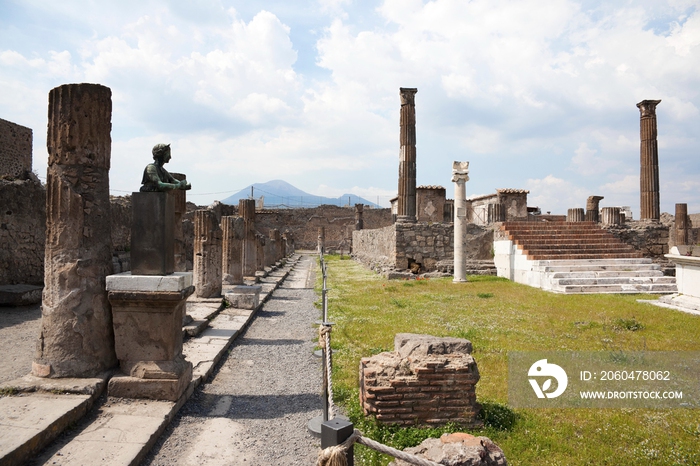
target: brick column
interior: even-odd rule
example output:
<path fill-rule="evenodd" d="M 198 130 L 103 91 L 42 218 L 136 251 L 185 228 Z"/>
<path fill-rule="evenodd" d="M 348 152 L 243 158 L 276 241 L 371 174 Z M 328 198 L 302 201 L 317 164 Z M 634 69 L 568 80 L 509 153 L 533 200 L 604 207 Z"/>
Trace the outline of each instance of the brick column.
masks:
<path fill-rule="evenodd" d="M 416 131 L 415 108 L 415 95 L 418 89 L 412 88 L 400 88 L 401 105 L 400 120 L 400 143 L 398 197 L 397 202 L 397 222 L 416 222 Z"/>
<path fill-rule="evenodd" d="M 640 192 L 640 219 L 659 221 L 660 217 L 659 176 L 657 135 L 656 107 L 662 100 L 645 100 L 637 104 L 640 111 Z"/>
<path fill-rule="evenodd" d="M 97 84 L 67 84 L 52 89 L 49 94 L 47 149 L 49 154 L 47 175 L 45 269 L 41 330 L 32 369 L 34 375 L 44 377 L 92 377 L 117 364 L 111 310 L 105 286 L 105 277 L 112 273 L 111 225 L 109 191 L 109 173 L 111 153 L 111 89 Z"/>
<path fill-rule="evenodd" d="M 244 234 L 242 260 L 243 272 L 243 277 L 255 277 L 256 265 L 257 262 L 256 255 L 257 248 L 255 234 L 255 199 L 240 199 L 238 213 L 244 219 Z"/>
<path fill-rule="evenodd" d="M 243 218 L 238 216 L 223 216 L 222 221 L 223 240 L 222 247 L 222 282 L 231 285 L 239 285 L 243 284 L 242 254 L 242 246 L 245 228 Z"/>

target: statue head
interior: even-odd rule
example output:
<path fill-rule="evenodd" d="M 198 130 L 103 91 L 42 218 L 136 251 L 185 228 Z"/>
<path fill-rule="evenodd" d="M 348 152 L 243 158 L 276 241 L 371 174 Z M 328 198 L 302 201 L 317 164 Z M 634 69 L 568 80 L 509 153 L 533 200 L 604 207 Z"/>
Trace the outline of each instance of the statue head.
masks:
<path fill-rule="evenodd" d="M 160 143 L 155 145 L 152 150 L 153 158 L 155 160 L 159 160 L 164 163 L 168 162 L 170 159 L 170 144 L 164 144 Z"/>

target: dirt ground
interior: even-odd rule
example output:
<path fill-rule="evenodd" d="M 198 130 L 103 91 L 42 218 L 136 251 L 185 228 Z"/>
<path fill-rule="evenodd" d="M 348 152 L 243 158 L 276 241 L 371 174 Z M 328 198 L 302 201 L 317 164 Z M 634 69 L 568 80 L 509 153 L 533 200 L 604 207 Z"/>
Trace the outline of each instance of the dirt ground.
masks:
<path fill-rule="evenodd" d="M 35 351 L 36 342 L 39 335 L 41 323 L 41 313 L 40 304 L 17 307 L 0 307 L 0 383 L 12 380 L 30 374 Z"/>

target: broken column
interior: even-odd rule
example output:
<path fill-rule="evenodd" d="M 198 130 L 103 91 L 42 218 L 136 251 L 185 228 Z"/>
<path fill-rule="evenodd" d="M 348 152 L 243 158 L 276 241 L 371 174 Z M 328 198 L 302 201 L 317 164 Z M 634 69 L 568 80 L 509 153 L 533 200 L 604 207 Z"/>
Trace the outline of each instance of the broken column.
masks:
<path fill-rule="evenodd" d="M 255 274 L 257 261 L 256 254 L 257 250 L 255 232 L 255 199 L 240 199 L 238 212 L 244 221 L 244 234 L 242 259 L 243 269 L 243 275 L 246 279 L 255 280 Z"/>
<path fill-rule="evenodd" d="M 601 223 L 604 225 L 617 225 L 621 224 L 620 207 L 605 207 L 601 209 Z"/>
<path fill-rule="evenodd" d="M 683 203 L 676 203 L 675 206 L 675 229 L 676 233 L 675 240 L 676 245 L 688 245 L 688 231 L 689 225 L 687 211 L 687 204 Z"/>
<path fill-rule="evenodd" d="M 222 283 L 229 285 L 243 285 L 242 254 L 242 246 L 244 235 L 244 221 L 242 217 L 238 216 L 224 216 L 221 223 L 223 240 L 222 243 Z"/>
<path fill-rule="evenodd" d="M 266 237 L 261 234 L 256 234 L 256 276 L 266 276 L 265 265 L 265 253 Z"/>
<path fill-rule="evenodd" d="M 400 88 L 401 107 L 400 116 L 400 136 L 399 175 L 397 209 L 397 222 L 416 222 L 416 135 L 415 100 L 416 88 Z"/>
<path fill-rule="evenodd" d="M 605 198 L 602 196 L 597 196 L 593 195 L 588 197 L 587 201 L 586 208 L 585 220 L 590 222 L 599 223 L 599 206 L 600 200 Z"/>
<path fill-rule="evenodd" d="M 640 111 L 640 210 L 640 220 L 651 220 L 658 221 L 660 217 L 659 178 L 657 132 L 656 107 L 662 100 L 645 100 L 636 104 Z"/>
<path fill-rule="evenodd" d="M 215 298 L 221 296 L 222 286 L 222 233 L 215 213 L 209 210 L 196 210 L 194 214 L 194 251 L 193 264 L 195 296 L 199 298 Z"/>
<path fill-rule="evenodd" d="M 364 228 L 363 213 L 363 209 L 364 205 L 362 204 L 355 204 L 355 230 L 361 230 Z"/>
<path fill-rule="evenodd" d="M 174 249 L 174 271 L 183 272 L 187 271 L 186 264 L 186 249 L 184 233 L 182 224 L 182 220 L 186 212 L 186 191 L 179 189 L 169 190 L 168 194 L 173 197 L 174 217 L 173 243 Z M 178 181 L 186 180 L 186 175 L 179 173 L 170 173 Z"/>
<path fill-rule="evenodd" d="M 278 263 L 284 256 L 281 232 L 277 229 L 271 229 L 270 232 L 270 238 L 274 246 L 273 264 Z"/>
<path fill-rule="evenodd" d="M 582 208 L 572 208 L 567 210 L 567 222 L 582 222 L 585 220 L 585 216 L 584 209 Z"/>
<path fill-rule="evenodd" d="M 466 231 L 467 223 L 466 200 L 466 183 L 469 179 L 468 172 L 469 162 L 461 162 L 453 161 L 452 180 L 455 186 L 454 209 L 454 277 L 453 282 L 458 283 L 466 282 Z"/>
<path fill-rule="evenodd" d="M 67 84 L 52 89 L 49 94 L 47 147 L 49 156 L 47 174 L 45 266 L 41 329 L 32 370 L 33 375 L 43 377 L 92 377 L 116 365 L 112 314 L 105 287 L 105 277 L 112 273 L 111 225 L 109 191 L 109 173 L 111 153 L 111 90 L 107 87 L 95 84 Z"/>

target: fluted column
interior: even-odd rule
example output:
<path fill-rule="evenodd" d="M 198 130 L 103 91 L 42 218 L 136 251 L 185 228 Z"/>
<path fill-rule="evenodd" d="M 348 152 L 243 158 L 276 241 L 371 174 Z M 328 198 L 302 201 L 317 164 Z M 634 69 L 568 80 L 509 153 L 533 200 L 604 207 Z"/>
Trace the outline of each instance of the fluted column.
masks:
<path fill-rule="evenodd" d="M 459 162 L 455 161 L 453 164 L 453 173 L 452 180 L 455 184 L 454 207 L 454 277 L 453 282 L 458 283 L 466 282 L 466 259 L 465 248 L 467 219 L 466 204 L 466 183 L 469 179 L 468 172 L 469 162 Z"/>
<path fill-rule="evenodd" d="M 675 239 L 676 245 L 688 245 L 688 225 L 687 204 L 683 203 L 676 203 L 675 206 L 675 223 L 676 237 Z"/>
<path fill-rule="evenodd" d="M 621 223 L 620 214 L 620 207 L 605 207 L 601 209 L 601 223 L 604 225 L 618 225 Z"/>
<path fill-rule="evenodd" d="M 242 260 L 243 272 L 243 277 L 255 277 L 256 265 L 257 262 L 256 255 L 257 250 L 255 232 L 255 199 L 241 199 L 239 202 L 239 215 L 244 219 L 244 234 Z"/>
<path fill-rule="evenodd" d="M 400 143 L 399 166 L 399 177 L 397 207 L 397 222 L 416 222 L 416 131 L 415 108 L 415 95 L 418 89 L 412 88 L 400 88 L 401 105 L 400 120 Z"/>
<path fill-rule="evenodd" d="M 571 208 L 567 210 L 567 222 L 582 222 L 585 220 L 585 216 L 584 209 L 582 208 Z"/>
<path fill-rule="evenodd" d="M 67 84 L 52 89 L 49 95 L 47 148 L 49 153 L 47 176 L 45 266 L 41 329 L 32 371 L 35 376 L 48 377 L 89 377 L 94 376 L 116 365 L 111 308 L 107 298 L 105 277 L 112 273 L 111 222 L 109 192 L 109 173 L 111 153 L 111 90 L 107 87 L 95 84 Z"/>
<path fill-rule="evenodd" d="M 222 223 L 223 240 L 222 247 L 222 283 L 229 285 L 243 285 L 242 253 L 242 246 L 245 228 L 243 218 L 239 216 L 222 216 Z"/>
<path fill-rule="evenodd" d="M 640 193 L 640 219 L 659 221 L 660 217 L 659 178 L 657 132 L 656 107 L 662 100 L 645 100 L 637 104 L 640 111 Z"/>

